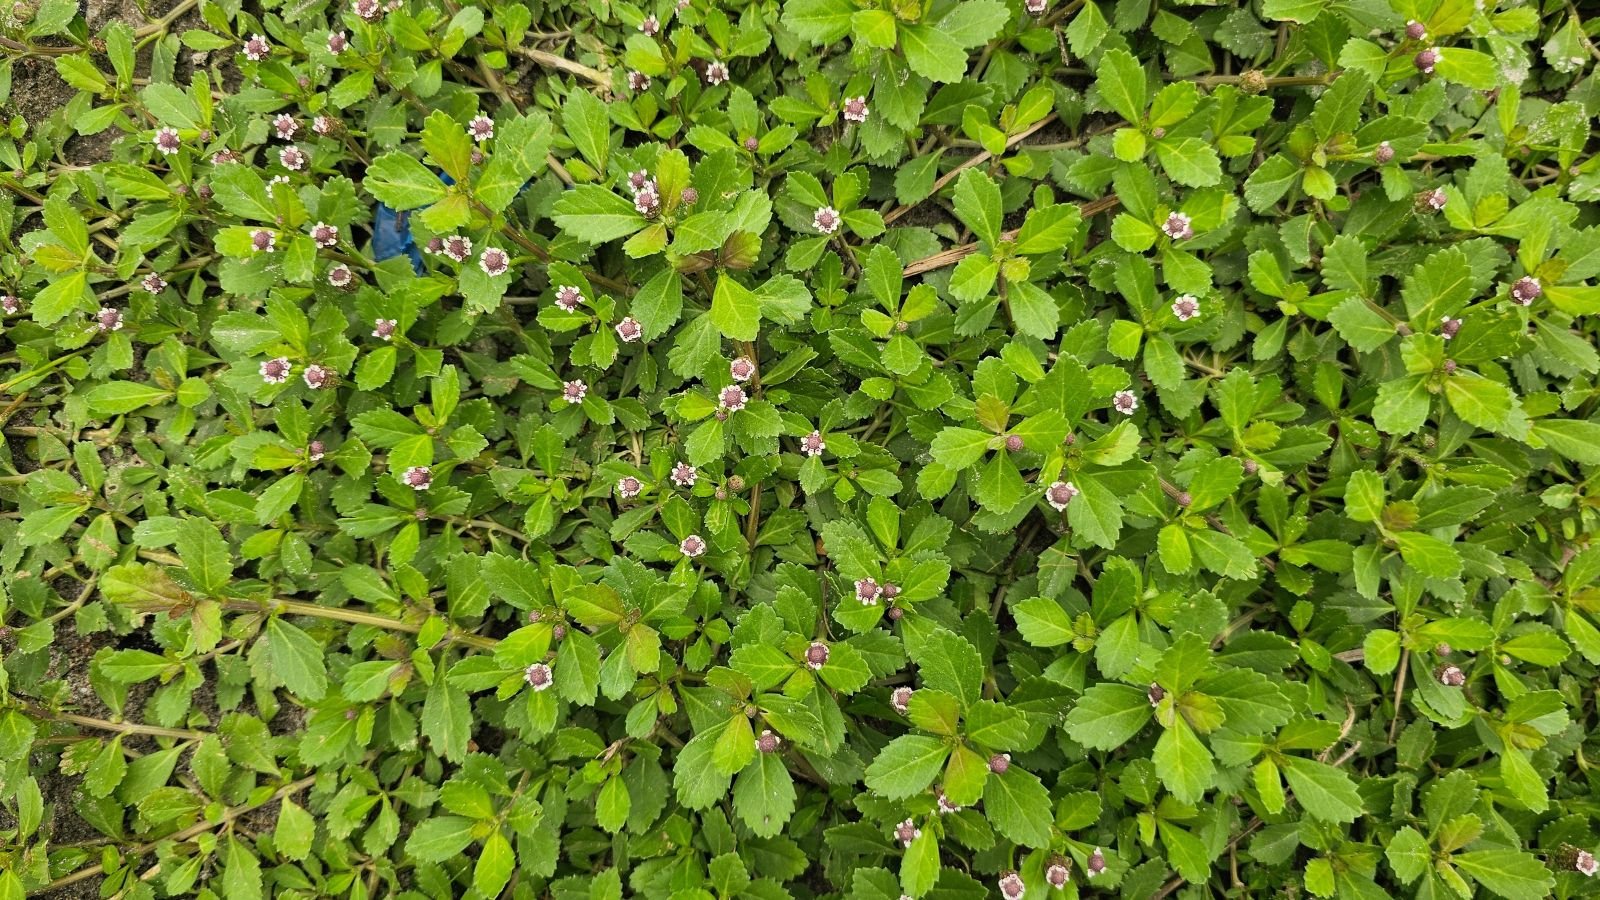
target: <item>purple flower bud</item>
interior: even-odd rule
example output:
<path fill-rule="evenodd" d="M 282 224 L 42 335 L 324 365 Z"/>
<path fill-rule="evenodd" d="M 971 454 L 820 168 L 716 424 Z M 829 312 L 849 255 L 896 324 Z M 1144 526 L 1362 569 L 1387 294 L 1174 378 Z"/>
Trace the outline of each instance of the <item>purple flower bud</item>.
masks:
<path fill-rule="evenodd" d="M 908 712 L 910 700 L 914 693 L 914 688 L 902 686 L 893 690 L 890 696 L 890 700 L 891 704 L 896 711 L 903 715 Z"/>
<path fill-rule="evenodd" d="M 337 226 L 327 224 L 319 221 L 312 229 L 311 235 L 316 246 L 325 249 L 333 248 L 337 245 L 339 238 L 339 230 Z"/>
<path fill-rule="evenodd" d="M 1107 868 L 1107 864 L 1101 848 L 1096 847 L 1087 859 L 1086 866 L 1086 872 L 1089 877 L 1093 877 L 1101 873 Z"/>
<path fill-rule="evenodd" d="M 674 485 L 680 488 L 687 488 L 692 487 L 697 483 L 698 473 L 694 467 L 685 462 L 678 462 L 672 469 L 669 476 Z"/>
<path fill-rule="evenodd" d="M 1374 151 L 1374 161 L 1381 165 L 1388 163 L 1394 159 L 1395 155 L 1395 151 L 1388 141 L 1382 141 Z"/>
<path fill-rule="evenodd" d="M 747 357 L 742 356 L 730 362 L 730 377 L 735 381 L 741 383 L 748 382 L 754 375 L 756 371 L 755 363 Z"/>
<path fill-rule="evenodd" d="M 707 64 L 705 72 L 705 79 L 708 85 L 713 86 L 719 85 L 729 80 L 730 74 L 727 65 L 719 60 Z"/>
<path fill-rule="evenodd" d="M 1014 453 L 1022 451 L 1025 445 L 1023 439 L 1018 435 L 1012 434 L 1005 437 L 1004 444 L 1007 451 Z"/>
<path fill-rule="evenodd" d="M 923 833 L 917 828 L 913 819 L 907 818 L 897 825 L 895 831 L 895 837 L 904 847 L 908 847 Z"/>
<path fill-rule="evenodd" d="M 510 258 L 508 253 L 503 248 L 491 247 L 484 250 L 479 259 L 480 268 L 491 277 L 497 277 L 506 273 L 509 269 Z"/>
<path fill-rule="evenodd" d="M 1437 49 L 1427 48 L 1416 53 L 1413 59 L 1413 63 L 1416 69 L 1425 74 L 1431 74 L 1441 57 Z"/>
<path fill-rule="evenodd" d="M 638 321 L 629 315 L 623 319 L 615 326 L 615 330 L 620 340 L 626 343 L 634 343 L 642 338 L 642 327 Z"/>
<path fill-rule="evenodd" d="M 1147 689 L 1147 698 L 1151 706 L 1155 707 L 1165 698 L 1166 694 L 1165 690 L 1157 683 L 1152 682 Z"/>
<path fill-rule="evenodd" d="M 642 482 L 637 478 L 630 475 L 619 479 L 617 483 L 617 490 L 619 495 L 625 499 L 630 499 L 636 497 L 642 492 L 643 486 Z"/>
<path fill-rule="evenodd" d="M 482 143 L 493 138 L 495 133 L 493 120 L 488 116 L 479 114 L 468 123 L 467 132 L 474 142 Z"/>
<path fill-rule="evenodd" d="M 1002 753 L 991 756 L 988 762 L 988 767 L 991 772 L 995 774 L 1003 774 L 1008 771 L 1012 756 L 1008 753 Z"/>
<path fill-rule="evenodd" d="M 781 739 L 770 730 L 765 729 L 756 737 L 755 745 L 758 752 L 770 754 L 777 751 L 781 745 Z M 751 713 L 755 712 L 752 708 Z"/>
<path fill-rule="evenodd" d="M 257 34 L 250 37 L 243 45 L 243 52 L 248 60 L 258 62 L 265 59 L 270 55 L 271 47 L 265 36 Z"/>
<path fill-rule="evenodd" d="M 327 40 L 327 48 L 330 53 L 335 54 L 341 54 L 348 46 L 348 41 L 343 30 L 329 33 Z"/>
<path fill-rule="evenodd" d="M 1529 276 L 1524 276 L 1513 284 L 1510 290 L 1510 297 L 1516 305 L 1525 307 L 1529 306 L 1542 295 L 1542 285 L 1539 279 Z"/>
<path fill-rule="evenodd" d="M 698 202 L 699 196 L 698 191 L 692 187 L 684 187 L 680 193 L 680 203 L 686 206 L 692 206 Z"/>
<path fill-rule="evenodd" d="M 571 404 L 581 403 L 586 397 L 588 390 L 586 383 L 581 380 L 564 381 L 562 399 Z"/>
<path fill-rule="evenodd" d="M 839 213 L 831 207 L 824 206 L 817 209 L 814 214 L 813 225 L 818 231 L 826 235 L 831 235 L 838 231 L 841 220 Z"/>
<path fill-rule="evenodd" d="M 278 357 L 263 361 L 259 367 L 259 373 L 264 382 L 276 385 L 285 383 L 292 369 L 292 363 L 285 357 Z"/>
<path fill-rule="evenodd" d="M 630 71 L 628 74 L 628 84 L 631 90 L 638 92 L 643 92 L 648 90 L 651 84 L 651 80 L 649 76 L 644 73 L 637 71 Z"/>
<path fill-rule="evenodd" d="M 1423 23 L 1413 20 L 1409 20 L 1405 26 L 1405 36 L 1409 39 L 1415 41 L 1421 41 L 1427 37 L 1426 29 Z"/>
<path fill-rule="evenodd" d="M 1467 680 L 1466 675 L 1462 669 L 1454 665 L 1446 665 L 1440 667 L 1435 673 L 1439 683 L 1447 687 L 1458 688 L 1463 687 Z"/>
<path fill-rule="evenodd" d="M 827 446 L 821 431 L 814 430 L 801 439 L 801 453 L 808 457 L 816 457 L 821 455 Z"/>
<path fill-rule="evenodd" d="M 401 481 L 418 492 L 427 490 L 431 486 L 432 480 L 431 469 L 427 466 L 412 466 L 404 471 Z"/>
<path fill-rule="evenodd" d="M 104 332 L 120 331 L 123 327 L 124 323 L 121 311 L 110 307 L 101 307 L 95 317 L 96 325 L 99 331 Z"/>
<path fill-rule="evenodd" d="M 1067 858 L 1058 854 L 1051 858 L 1047 867 L 1045 874 L 1046 881 L 1055 889 L 1064 889 L 1070 878 L 1071 861 Z"/>
<path fill-rule="evenodd" d="M 1058 480 L 1052 483 L 1046 490 L 1045 497 L 1047 502 L 1059 512 L 1065 511 L 1073 499 L 1078 495 L 1079 491 L 1072 483 Z"/>
<path fill-rule="evenodd" d="M 747 401 L 747 395 L 743 388 L 736 385 L 730 385 L 719 392 L 718 398 L 720 407 L 730 412 L 736 412 L 745 408 Z"/>
<path fill-rule="evenodd" d="M 744 138 L 743 145 L 746 150 L 753 153 L 759 149 L 760 142 L 754 135 Z"/>

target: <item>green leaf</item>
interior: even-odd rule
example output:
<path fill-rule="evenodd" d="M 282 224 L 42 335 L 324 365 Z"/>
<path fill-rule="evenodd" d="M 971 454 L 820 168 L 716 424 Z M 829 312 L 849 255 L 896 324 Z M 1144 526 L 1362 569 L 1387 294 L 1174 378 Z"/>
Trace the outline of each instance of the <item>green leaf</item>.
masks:
<path fill-rule="evenodd" d="M 901 47 L 912 70 L 918 74 L 933 81 L 948 83 L 960 81 L 966 75 L 968 54 L 956 41 L 937 26 L 929 24 L 902 24 L 900 31 Z"/>
<path fill-rule="evenodd" d="M 445 197 L 447 190 L 440 178 L 417 160 L 403 153 L 391 152 L 377 157 L 367 169 L 363 181 L 364 188 L 375 198 L 396 209 L 411 209 L 426 206 L 437 202 Z"/>
<path fill-rule="evenodd" d="M 1284 773 L 1297 801 L 1312 817 L 1329 822 L 1353 822 L 1361 816 L 1363 809 L 1361 799 L 1354 783 L 1345 772 L 1328 764 L 1305 758 L 1285 756 L 1281 761 Z"/>
<path fill-rule="evenodd" d="M 983 796 L 984 810 L 991 824 L 1008 840 L 1024 846 L 1039 848 L 1049 847 L 1051 840 L 1052 804 L 1049 794 L 1036 776 L 1013 765 L 1005 773 L 993 775 L 988 779 Z"/>
<path fill-rule="evenodd" d="M 1198 802 L 1215 781 L 1215 764 L 1211 753 L 1195 734 L 1186 720 L 1180 716 L 1170 726 L 1165 728 L 1154 749 L 1152 760 L 1162 781 L 1180 802 L 1193 804 Z"/>
<path fill-rule="evenodd" d="M 644 227 L 647 221 L 635 210 L 632 202 L 603 187 L 591 184 L 578 186 L 561 194 L 555 203 L 553 219 L 558 227 L 569 236 L 593 244 L 602 243 L 624 237 Z"/>
<path fill-rule="evenodd" d="M 441 862 L 460 855 L 473 841 L 474 820 L 458 816 L 440 816 L 425 820 L 416 826 L 406 842 L 406 854 L 424 862 Z"/>
<path fill-rule="evenodd" d="M 563 130 L 586 160 L 599 172 L 606 172 L 611 132 L 606 105 L 587 90 L 575 90 L 568 93 L 562 112 L 562 122 Z"/>
<path fill-rule="evenodd" d="M 1018 631 L 1027 642 L 1037 647 L 1056 647 L 1070 642 L 1077 638 L 1071 620 L 1063 608 L 1053 600 L 1041 597 L 1035 597 L 1016 604 L 1012 610 Z"/>
<path fill-rule="evenodd" d="M 1155 142 L 1157 157 L 1166 173 L 1177 183 L 1192 187 L 1203 187 L 1218 184 L 1222 180 L 1221 161 L 1214 148 L 1199 138 L 1186 137 L 1165 139 Z"/>
<path fill-rule="evenodd" d="M 999 188 L 987 174 L 975 168 L 968 168 L 958 180 L 954 195 L 955 208 L 958 216 L 974 233 L 980 240 L 991 246 L 999 241 L 1003 213 Z"/>
<path fill-rule="evenodd" d="M 744 769 L 735 781 L 733 789 L 734 808 L 741 821 L 758 837 L 769 838 L 780 834 L 794 813 L 797 796 L 792 778 L 779 753 L 759 753 L 755 764 Z"/>
<path fill-rule="evenodd" d="M 1488 849 L 1455 854 L 1450 859 L 1451 863 L 1493 893 L 1507 900 L 1538 900 L 1550 896 L 1554 883 L 1554 877 L 1538 858 L 1527 852 L 1509 849 Z"/>
<path fill-rule="evenodd" d="M 1071 738 L 1086 747 L 1099 750 L 1113 750 L 1123 745 L 1142 729 L 1151 719 L 1153 711 L 1145 691 L 1128 685 L 1112 683 L 1101 683 L 1090 687 L 1076 703 L 1066 720 L 1066 731 Z"/>
<path fill-rule="evenodd" d="M 725 273 L 720 276 L 714 292 L 710 312 L 711 320 L 723 336 L 733 340 L 746 341 L 754 340 L 759 335 L 760 308 L 754 294 Z"/>
<path fill-rule="evenodd" d="M 895 739 L 883 748 L 866 769 L 864 777 L 866 786 L 874 792 L 890 799 L 903 799 L 925 790 L 938 775 L 949 755 L 950 747 L 941 739 L 924 735 L 906 734 Z"/>
<path fill-rule="evenodd" d="M 274 616 L 267 624 L 266 637 L 268 668 L 274 677 L 296 696 L 312 701 L 321 699 L 326 692 L 327 678 L 322 645 L 300 628 Z"/>
<path fill-rule="evenodd" d="M 1096 71 L 1095 86 L 1101 97 L 1117 114 L 1130 123 L 1137 123 L 1142 120 L 1146 106 L 1147 92 L 1146 74 L 1134 56 L 1123 49 L 1110 49 L 1103 54 Z"/>

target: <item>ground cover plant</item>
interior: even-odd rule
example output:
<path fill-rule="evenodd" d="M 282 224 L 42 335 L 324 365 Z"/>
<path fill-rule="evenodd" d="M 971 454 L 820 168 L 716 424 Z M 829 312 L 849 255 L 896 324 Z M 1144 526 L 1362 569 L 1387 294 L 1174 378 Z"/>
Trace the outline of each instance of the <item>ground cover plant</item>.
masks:
<path fill-rule="evenodd" d="M 155 0 L 155 4 L 20 0 L 0 13 L 0 646 L 0 897 L 812 898 L 1119 897 L 1546 898 L 1600 895 L 1595 687 L 1600 665 L 1600 423 L 1594 314 L 1600 311 L 1597 10 L 1562 0 L 1275 0 L 1214 4 L 1133 0 L 813 0 L 630 2 Z"/>

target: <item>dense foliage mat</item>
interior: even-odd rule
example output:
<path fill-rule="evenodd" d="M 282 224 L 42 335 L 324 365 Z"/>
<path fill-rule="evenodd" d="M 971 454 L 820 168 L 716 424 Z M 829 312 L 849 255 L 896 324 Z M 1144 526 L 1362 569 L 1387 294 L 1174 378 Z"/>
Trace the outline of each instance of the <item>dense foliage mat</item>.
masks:
<path fill-rule="evenodd" d="M 1127 897 L 1597 897 L 1596 685 L 1600 672 L 1600 391 L 1592 315 L 1600 311 L 1597 25 L 1566 0 L 1280 0 L 1218 5 L 1142 0 L 769 0 L 621 2 L 164 0 L 149 10 L 24 0 L 4 12 L 0 94 L 19 110 L 0 139 L 0 809 L 0 896 L 806 898 Z"/>

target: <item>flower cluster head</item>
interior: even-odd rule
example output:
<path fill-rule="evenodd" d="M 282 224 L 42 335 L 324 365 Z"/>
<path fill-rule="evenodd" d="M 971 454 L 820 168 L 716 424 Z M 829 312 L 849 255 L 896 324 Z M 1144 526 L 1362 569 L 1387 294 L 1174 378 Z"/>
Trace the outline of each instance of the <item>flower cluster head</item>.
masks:
<path fill-rule="evenodd" d="M 1045 873 L 1046 882 L 1056 889 L 1064 889 L 1069 881 L 1071 862 L 1068 858 L 1060 855 L 1055 855 L 1050 860 Z"/>
<path fill-rule="evenodd" d="M 675 486 L 681 488 L 692 488 L 698 480 L 698 473 L 696 469 L 686 462 L 677 462 L 669 474 L 670 479 Z"/>
<path fill-rule="evenodd" d="M 179 133 L 175 128 L 163 127 L 158 130 L 153 139 L 153 144 L 162 155 L 173 155 L 181 149 L 182 143 Z"/>
<path fill-rule="evenodd" d="M 1107 868 L 1107 863 L 1101 848 L 1096 847 L 1089 856 L 1086 863 L 1086 875 L 1091 878 L 1100 874 Z"/>
<path fill-rule="evenodd" d="M 419 492 L 429 489 L 432 482 L 432 476 L 430 466 L 411 466 L 403 472 L 401 480 L 403 484 Z"/>
<path fill-rule="evenodd" d="M 1175 317 L 1181 322 L 1187 322 L 1197 317 L 1200 312 L 1199 299 L 1192 295 L 1182 294 L 1171 304 L 1171 309 Z"/>
<path fill-rule="evenodd" d="M 1426 48 L 1416 53 L 1413 59 L 1413 64 L 1418 71 L 1424 74 L 1430 74 L 1434 72 L 1435 67 L 1442 57 L 1436 48 Z"/>
<path fill-rule="evenodd" d="M 643 491 L 643 484 L 637 477 L 629 475 L 621 478 L 617 481 L 616 488 L 619 496 L 625 499 L 631 499 L 638 496 Z"/>
<path fill-rule="evenodd" d="M 632 70 L 627 74 L 629 89 L 638 92 L 643 92 L 648 90 L 651 85 L 651 78 L 646 74 L 636 70 Z"/>
<path fill-rule="evenodd" d="M 1587 877 L 1593 877 L 1600 872 L 1600 863 L 1592 852 L 1580 849 L 1575 855 L 1573 863 L 1573 870 Z"/>
<path fill-rule="evenodd" d="M 661 23 L 657 16 L 651 14 L 639 23 L 638 30 L 648 36 L 656 36 L 661 31 Z"/>
<path fill-rule="evenodd" d="M 95 317 L 96 327 L 101 332 L 111 332 L 121 330 L 124 325 L 123 316 L 120 310 L 110 307 L 101 307 Z M 15 309 L 9 309 L 8 312 L 15 312 Z"/>
<path fill-rule="evenodd" d="M 509 269 L 510 257 L 506 251 L 497 247 L 491 247 L 484 250 L 479 259 L 479 266 L 489 277 L 497 277 L 506 273 Z"/>
<path fill-rule="evenodd" d="M 481 114 L 476 116 L 468 123 L 467 132 L 474 142 L 481 143 L 494 138 L 494 120 L 486 115 Z"/>
<path fill-rule="evenodd" d="M 815 211 L 813 219 L 813 225 L 820 232 L 826 235 L 831 235 L 837 232 L 842 221 L 838 212 L 831 207 L 824 206 Z"/>
<path fill-rule="evenodd" d="M 330 53 L 336 55 L 342 53 L 348 46 L 348 40 L 344 31 L 334 31 L 329 34 L 327 40 L 327 48 Z"/>
<path fill-rule="evenodd" d="M 722 84 L 729 80 L 730 74 L 727 65 L 719 60 L 709 62 L 705 70 L 705 79 L 708 85 L 714 86 Z"/>
<path fill-rule="evenodd" d="M 310 462 L 317 462 L 323 459 L 325 455 L 326 448 L 323 442 L 319 440 L 313 440 L 308 444 L 307 451 L 307 457 Z"/>
<path fill-rule="evenodd" d="M 0 312 L 9 315 L 13 315 L 19 312 L 21 308 L 21 302 L 19 298 L 13 295 L 8 294 L 0 295 Z"/>
<path fill-rule="evenodd" d="M 772 753 L 777 751 L 781 745 L 781 739 L 769 729 L 764 729 L 755 739 L 755 746 L 758 752 L 765 753 Z"/>
<path fill-rule="evenodd" d="M 1442 211 L 1447 204 L 1448 196 L 1442 188 L 1437 188 L 1427 192 L 1424 196 L 1424 202 L 1427 208 L 1435 212 Z"/>
<path fill-rule="evenodd" d="M 1065 511 L 1073 499 L 1079 494 L 1079 490 L 1070 482 L 1058 480 L 1052 483 L 1046 490 L 1045 496 L 1048 503 L 1059 512 Z"/>
<path fill-rule="evenodd" d="M 820 670 L 828 661 L 830 654 L 830 650 L 827 644 L 820 642 L 812 642 L 805 651 L 805 660 L 807 667 L 813 670 Z"/>
<path fill-rule="evenodd" d="M 854 582 L 854 591 L 856 599 L 864 605 L 876 606 L 883 592 L 881 586 L 871 577 L 859 579 Z"/>
<path fill-rule="evenodd" d="M 731 385 L 721 389 L 718 396 L 719 406 L 730 412 L 736 412 L 745 408 L 748 399 L 744 389 L 736 385 Z"/>
<path fill-rule="evenodd" d="M 1389 163 L 1395 158 L 1395 151 L 1389 141 L 1382 141 L 1374 151 L 1374 161 L 1381 165 Z"/>
<path fill-rule="evenodd" d="M 557 290 L 555 296 L 555 304 L 565 312 L 575 312 L 586 300 L 578 286 L 569 285 L 560 285 Z"/>
<path fill-rule="evenodd" d="M 921 837 L 922 833 L 910 817 L 897 824 L 895 831 L 895 838 L 907 849 L 916 839 Z"/>
<path fill-rule="evenodd" d="M 145 291 L 152 294 L 158 294 L 164 290 L 169 284 L 157 273 L 151 272 L 144 277 L 140 283 L 141 288 Z"/>
<path fill-rule="evenodd" d="M 318 221 L 312 228 L 311 235 L 316 246 L 325 249 L 333 248 L 339 243 L 339 227 Z"/>
<path fill-rule="evenodd" d="M 988 762 L 988 767 L 991 772 L 995 774 L 1003 774 L 1008 771 L 1011 763 L 1011 755 L 1008 753 L 1002 753 L 991 756 Z"/>
<path fill-rule="evenodd" d="M 642 327 L 638 321 L 631 316 L 626 316 L 614 327 L 619 339 L 625 343 L 631 343 L 639 341 L 642 336 Z"/>
<path fill-rule="evenodd" d="M 999 890 L 1004 900 L 1021 900 L 1026 890 L 1025 885 L 1019 874 L 1014 871 L 1008 871 L 1002 875 L 998 883 Z"/>
<path fill-rule="evenodd" d="M 285 383 L 292 370 L 292 363 L 285 357 L 276 357 L 262 362 L 259 367 L 259 373 L 264 382 L 275 385 Z"/>
<path fill-rule="evenodd" d="M 570 404 L 577 404 L 582 402 L 588 394 L 588 388 L 585 382 L 581 380 L 564 381 L 563 388 L 563 399 Z"/>
<path fill-rule="evenodd" d="M 465 262 L 472 254 L 472 240 L 464 235 L 450 235 L 443 238 L 438 251 L 457 263 Z"/>
<path fill-rule="evenodd" d="M 1510 298 L 1516 305 L 1525 307 L 1529 306 L 1542 295 L 1542 285 L 1538 278 L 1530 276 L 1524 276 L 1513 284 L 1510 290 Z"/>
<path fill-rule="evenodd" d="M 1449 341 L 1458 334 L 1463 323 L 1462 319 L 1445 316 L 1441 318 L 1440 335 L 1444 340 Z"/>
<path fill-rule="evenodd" d="M 246 40 L 243 46 L 243 52 L 247 59 L 254 62 L 262 61 L 270 56 L 271 46 L 265 36 L 260 34 L 255 34 Z"/>
<path fill-rule="evenodd" d="M 826 443 L 823 435 L 819 430 L 814 430 L 802 438 L 800 446 L 802 454 L 808 457 L 816 457 L 821 455 L 826 448 Z"/>
<path fill-rule="evenodd" d="M 1113 406 L 1117 412 L 1130 416 L 1138 407 L 1138 398 L 1132 390 L 1117 391 L 1113 398 Z"/>
<path fill-rule="evenodd" d="M 634 200 L 635 209 L 642 216 L 646 218 L 655 218 L 661 211 L 661 200 L 654 181 L 650 181 L 635 193 Z"/>
<path fill-rule="evenodd" d="M 309 157 L 303 150 L 293 145 L 280 149 L 278 156 L 280 164 L 291 171 L 302 171 L 308 163 Z"/>
<path fill-rule="evenodd" d="M 275 232 L 265 229 L 255 229 L 250 234 L 252 247 L 255 252 L 269 253 L 275 251 Z"/>
<path fill-rule="evenodd" d="M 327 135 L 333 132 L 336 126 L 336 120 L 327 115 L 316 115 L 312 121 L 312 131 L 318 135 Z"/>
<path fill-rule="evenodd" d="M 896 711 L 902 715 L 908 714 L 909 707 L 909 703 L 914 693 L 914 689 L 908 686 L 896 687 L 891 693 L 890 698 L 891 704 Z"/>
<path fill-rule="evenodd" d="M 524 675 L 525 681 L 531 686 L 534 691 L 539 692 L 546 690 L 552 685 L 553 675 L 551 668 L 547 665 L 542 663 L 533 663 L 526 668 Z"/>
<path fill-rule="evenodd" d="M 383 4 L 376 0 L 353 0 L 352 9 L 357 16 L 366 21 L 374 21 L 380 18 L 384 11 Z"/>
<path fill-rule="evenodd" d="M 286 113 L 280 113 L 273 120 L 273 126 L 277 137 L 281 140 L 292 140 L 298 131 L 300 125 L 293 115 Z"/>
<path fill-rule="evenodd" d="M 865 96 L 846 98 L 842 106 L 842 117 L 845 121 L 858 124 L 865 123 L 869 115 L 869 109 Z"/>
<path fill-rule="evenodd" d="M 730 378 L 741 384 L 749 381 L 756 374 L 756 365 L 750 358 L 741 356 L 732 361 L 729 368 Z"/>
<path fill-rule="evenodd" d="M 335 265 L 329 270 L 327 278 L 330 285 L 341 288 L 349 286 L 353 281 L 353 273 L 347 265 L 341 263 Z M 379 336 L 375 332 L 374 336 Z"/>
<path fill-rule="evenodd" d="M 1186 240 L 1194 237 L 1195 232 L 1192 227 L 1191 217 L 1184 213 L 1175 211 L 1169 214 L 1162 226 L 1162 232 L 1169 238 L 1173 240 Z"/>
<path fill-rule="evenodd" d="M 1427 33 L 1425 25 L 1419 21 L 1413 20 L 1408 20 L 1405 25 L 1405 34 L 1408 39 L 1415 41 L 1420 41 L 1426 39 Z"/>
<path fill-rule="evenodd" d="M 690 534 L 680 542 L 679 549 L 683 556 L 691 559 L 701 557 L 707 551 L 707 542 L 697 534 Z"/>
<path fill-rule="evenodd" d="M 1037 17 L 1042 16 L 1046 11 L 1048 7 L 1048 0 L 1025 0 L 1025 9 L 1031 15 Z"/>
<path fill-rule="evenodd" d="M 315 390 L 323 389 L 331 384 L 335 375 L 331 369 L 319 364 L 310 364 L 303 370 L 302 377 L 308 388 Z"/>

